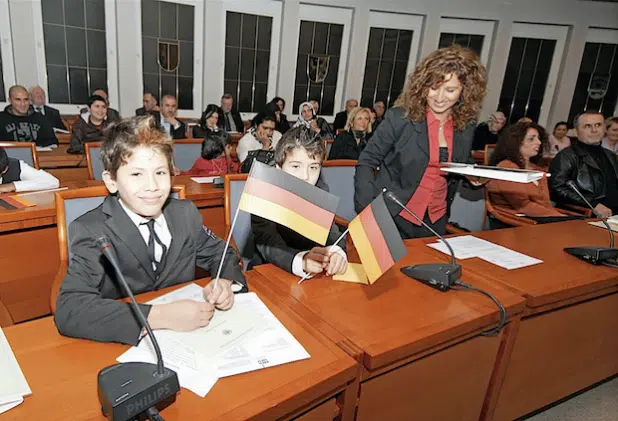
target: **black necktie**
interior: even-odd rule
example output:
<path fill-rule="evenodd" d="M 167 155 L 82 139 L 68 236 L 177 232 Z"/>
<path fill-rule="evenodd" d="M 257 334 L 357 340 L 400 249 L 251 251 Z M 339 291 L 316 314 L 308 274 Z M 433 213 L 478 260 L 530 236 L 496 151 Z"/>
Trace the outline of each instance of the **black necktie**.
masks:
<path fill-rule="evenodd" d="M 151 218 L 147 223 L 142 223 L 139 225 L 146 225 L 149 230 L 149 239 L 147 247 L 149 257 L 151 262 L 155 264 L 158 271 L 159 267 L 159 263 L 163 261 L 167 250 L 167 248 L 157 235 L 154 228 L 155 220 Z M 162 248 L 161 259 L 158 263 L 155 258 L 155 240 Z"/>

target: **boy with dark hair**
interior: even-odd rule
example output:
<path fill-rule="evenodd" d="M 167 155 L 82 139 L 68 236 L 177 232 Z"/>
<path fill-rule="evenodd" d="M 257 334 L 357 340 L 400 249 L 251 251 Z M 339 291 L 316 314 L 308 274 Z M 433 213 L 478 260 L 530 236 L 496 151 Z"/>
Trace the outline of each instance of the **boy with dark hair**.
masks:
<path fill-rule="evenodd" d="M 52 175 L 42 170 L 38 170 L 32 167 L 23 161 L 8 157 L 7 153 L 4 148 L 0 148 L 0 193 L 14 192 L 51 189 L 59 187 L 59 180 Z"/>
<path fill-rule="evenodd" d="M 272 263 L 281 268 L 300 277 L 317 274 L 325 271 L 327 275 L 342 274 L 347 268 L 347 259 L 344 239 L 330 250 L 330 246 L 340 237 L 341 232 L 333 222 L 325 248 L 292 230 L 286 227 L 252 214 L 251 219 L 255 244 L 259 255 L 264 262 Z M 327 186 L 319 179 L 322 163 L 326 158 L 326 151 L 324 140 L 314 136 L 310 130 L 304 127 L 299 127 L 287 131 L 277 145 L 275 152 L 275 160 L 277 168 L 320 188 L 328 190 Z"/>
<path fill-rule="evenodd" d="M 106 342 L 117 342 L 136 345 L 143 330 L 130 305 L 116 300 L 125 296 L 108 262 L 103 257 L 95 241 L 102 236 L 107 236 L 115 249 L 119 265 L 132 291 L 137 294 L 193 280 L 196 265 L 214 274 L 222 257 L 225 243 L 203 227 L 200 213 L 192 202 L 170 198 L 172 163 L 172 145 L 166 134 L 159 128 L 151 117 L 136 117 L 110 125 L 100 151 L 104 167 L 103 179 L 110 193 L 100 206 L 76 219 L 70 226 L 71 236 L 70 248 L 72 257 L 58 296 L 55 320 L 58 330 L 64 335 Z M 187 300 L 158 305 L 140 305 L 152 328 L 188 331 L 208 325 L 215 309 L 230 309 L 234 301 L 233 292 L 246 290 L 246 283 L 240 268 L 238 258 L 230 247 L 226 253 L 221 277 L 215 290 L 213 281 L 203 289 L 206 302 Z"/>
<path fill-rule="evenodd" d="M 183 175 L 212 176 L 238 172 L 238 164 L 232 161 L 231 157 L 232 147 L 232 139 L 228 132 L 222 131 L 208 131 L 202 143 L 202 148 L 201 157 L 197 159 L 191 169 L 183 173 Z"/>
<path fill-rule="evenodd" d="M 87 105 L 88 112 L 81 114 L 72 127 L 71 138 L 69 152 L 74 153 L 83 153 L 84 149 L 84 144 L 88 142 L 97 142 L 103 140 L 103 130 L 108 126 L 107 115 L 108 106 L 106 99 L 99 95 L 93 95 L 88 98 Z"/>

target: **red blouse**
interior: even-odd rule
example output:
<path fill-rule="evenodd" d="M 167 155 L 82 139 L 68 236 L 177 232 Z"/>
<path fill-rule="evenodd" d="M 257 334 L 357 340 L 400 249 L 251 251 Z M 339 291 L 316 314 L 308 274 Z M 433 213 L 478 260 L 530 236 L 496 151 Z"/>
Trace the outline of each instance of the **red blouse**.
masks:
<path fill-rule="evenodd" d="M 225 157 L 216 158 L 212 160 L 207 160 L 201 157 L 196 160 L 196 161 L 190 170 L 182 172 L 182 175 L 205 176 L 215 176 L 230 173 L 237 173 L 239 168 L 238 164 L 234 162 L 230 159 L 226 159 Z M 229 172 L 228 169 L 228 164 L 229 166 Z"/>

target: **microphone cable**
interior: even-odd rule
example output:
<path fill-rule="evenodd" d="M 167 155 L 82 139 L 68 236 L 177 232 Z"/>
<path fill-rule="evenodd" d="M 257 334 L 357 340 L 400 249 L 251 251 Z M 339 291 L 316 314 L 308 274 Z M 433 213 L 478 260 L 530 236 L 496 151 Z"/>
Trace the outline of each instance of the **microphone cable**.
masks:
<path fill-rule="evenodd" d="M 506 324 L 508 319 L 507 312 L 505 308 L 499 300 L 492 294 L 482 289 L 473 286 L 467 283 L 460 280 L 457 280 L 451 288 L 457 290 L 465 290 L 474 291 L 483 294 L 489 298 L 495 303 L 498 308 L 500 312 L 500 319 L 498 324 L 495 328 L 485 331 L 480 334 L 483 336 L 493 336 L 499 334 Z"/>

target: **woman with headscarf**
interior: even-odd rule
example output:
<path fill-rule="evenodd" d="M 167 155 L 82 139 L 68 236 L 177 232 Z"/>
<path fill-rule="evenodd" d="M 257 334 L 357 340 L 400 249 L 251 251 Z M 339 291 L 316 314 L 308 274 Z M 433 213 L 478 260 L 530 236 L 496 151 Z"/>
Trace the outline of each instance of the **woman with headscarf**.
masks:
<path fill-rule="evenodd" d="M 297 122 L 293 126 L 294 128 L 303 126 L 310 129 L 318 136 L 325 140 L 330 140 L 335 138 L 330 127 L 324 118 L 317 117 L 314 106 L 312 105 L 312 101 L 300 103 L 299 110 L 299 114 Z"/>
<path fill-rule="evenodd" d="M 220 110 L 218 106 L 214 104 L 209 104 L 203 112 L 199 121 L 198 125 L 194 126 L 192 130 L 192 134 L 193 138 L 205 138 L 207 133 L 211 132 L 215 132 L 219 131 L 217 124 L 218 119 L 220 114 Z"/>

